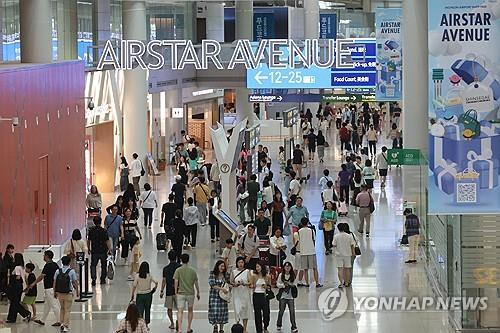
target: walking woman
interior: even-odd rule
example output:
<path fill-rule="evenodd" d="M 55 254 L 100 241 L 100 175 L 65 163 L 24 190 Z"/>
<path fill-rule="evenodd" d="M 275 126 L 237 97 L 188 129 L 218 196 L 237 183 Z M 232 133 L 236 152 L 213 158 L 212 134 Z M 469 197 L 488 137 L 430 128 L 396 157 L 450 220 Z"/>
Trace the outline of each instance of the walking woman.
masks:
<path fill-rule="evenodd" d="M 17 319 L 17 314 L 19 314 L 29 322 L 31 319 L 31 313 L 25 308 L 21 304 L 21 299 L 25 284 L 25 279 L 24 260 L 22 254 L 18 253 L 14 253 L 14 263 L 15 267 L 10 276 L 9 283 L 7 290 L 7 296 L 10 302 L 9 307 L 7 319 L 6 323 L 15 323 Z"/>
<path fill-rule="evenodd" d="M 64 250 L 64 255 L 69 257 L 71 261 L 70 262 L 70 267 L 79 275 L 79 268 L 76 262 L 76 252 L 82 252 L 87 253 L 88 251 L 86 242 L 82 238 L 81 233 L 79 229 L 74 229 L 72 233 L 72 237 L 66 244 Z"/>
<path fill-rule="evenodd" d="M 139 210 L 138 210 L 136 201 L 135 201 L 131 198 L 130 197 L 128 201 L 125 206 L 131 210 L 131 219 L 137 221 L 139 218 Z"/>
<path fill-rule="evenodd" d="M 354 175 L 352 179 L 353 189 L 353 196 L 351 202 L 352 205 L 355 206 L 357 205 L 356 200 L 357 195 L 361 192 L 362 178 L 361 170 L 360 169 L 356 169 L 354 173 Z"/>
<path fill-rule="evenodd" d="M 120 188 L 121 192 L 126 190 L 129 183 L 129 167 L 126 158 L 123 156 L 121 156 L 121 162 L 119 166 L 120 174 Z"/>
<path fill-rule="evenodd" d="M 332 243 L 334 234 L 334 230 L 337 219 L 336 206 L 333 202 L 327 201 L 325 204 L 324 210 L 322 211 L 320 221 L 320 229 L 322 229 L 324 237 L 325 255 L 328 255 L 332 253 Z"/>
<path fill-rule="evenodd" d="M 277 322 L 277 330 L 281 330 L 282 325 L 282 321 L 283 315 L 287 305 L 289 310 L 291 327 L 292 333 L 298 332 L 298 330 L 295 318 L 295 309 L 294 300 L 298 295 L 298 290 L 295 284 L 295 280 L 296 276 L 292 265 L 290 262 L 286 262 L 283 266 L 283 271 L 278 275 L 277 282 L 277 286 L 279 289 L 278 297 L 279 299 L 279 312 Z"/>
<path fill-rule="evenodd" d="M 279 228 L 283 230 L 284 218 L 285 208 L 285 204 L 282 198 L 282 195 L 280 191 L 276 191 L 274 198 L 271 204 L 272 227 L 272 233 L 274 234 L 275 230 Z"/>
<path fill-rule="evenodd" d="M 322 163 L 324 162 L 324 151 L 326 139 L 325 138 L 322 131 L 320 129 L 317 134 L 316 139 L 317 150 L 318 154 L 319 162 Z"/>
<path fill-rule="evenodd" d="M 145 322 L 141 317 L 137 305 L 132 303 L 127 306 L 126 315 L 124 319 L 122 319 L 116 331 L 116 333 L 148 333 L 148 328 Z"/>
<path fill-rule="evenodd" d="M 124 208 L 124 217 L 123 222 L 121 226 L 121 245 L 122 250 L 121 252 L 121 256 L 125 261 L 128 257 L 128 255 L 130 248 L 131 241 L 136 235 L 136 231 L 140 235 L 140 239 L 142 239 L 142 236 L 137 224 L 137 221 L 131 218 L 132 214 L 132 210 L 129 208 Z"/>
<path fill-rule="evenodd" d="M 124 208 L 128 207 L 130 199 L 131 200 L 135 202 L 137 201 L 137 197 L 132 183 L 128 183 L 127 187 L 123 194 L 123 203 L 122 208 Z"/>
<path fill-rule="evenodd" d="M 90 192 L 87 194 L 85 203 L 87 210 L 87 227 L 88 229 L 94 226 L 93 217 L 101 215 L 102 203 L 102 199 L 101 195 L 98 191 L 97 187 L 93 184 L 90 188 Z"/>
<path fill-rule="evenodd" d="M 136 302 L 139 314 L 145 321 L 147 328 L 150 322 L 150 313 L 152 302 L 153 295 L 157 288 L 158 282 L 151 276 L 148 262 L 143 261 L 141 264 L 139 269 L 139 273 L 136 277 L 133 283 L 133 287 L 132 291 L 131 302 L 134 301 L 134 296 Z"/>
<path fill-rule="evenodd" d="M 188 183 L 188 174 L 189 166 L 186 162 L 186 158 L 184 156 L 180 156 L 179 161 L 179 162 L 177 165 L 177 171 L 179 176 L 180 174 L 181 178 L 181 183 L 185 185 L 189 184 Z"/>
<path fill-rule="evenodd" d="M 210 287 L 208 307 L 208 319 L 213 328 L 213 333 L 224 333 L 224 324 L 228 323 L 228 302 L 220 297 L 220 292 L 225 293 L 229 293 L 229 277 L 226 266 L 223 260 L 218 260 L 215 265 L 213 271 L 210 273 L 208 281 Z"/>
<path fill-rule="evenodd" d="M 285 183 L 284 188 L 284 192 L 287 196 L 288 194 L 291 180 L 293 179 L 290 174 L 293 170 L 292 159 L 288 159 L 286 163 L 285 170 L 284 169 L 285 174 L 284 181 Z"/>
<path fill-rule="evenodd" d="M 233 287 L 232 291 L 234 308 L 235 308 L 235 315 L 237 323 L 242 322 L 246 333 L 248 321 L 251 315 L 252 304 L 250 292 L 250 271 L 245 268 L 245 257 L 238 257 L 236 260 L 236 268 L 231 273 L 230 282 Z"/>
<path fill-rule="evenodd" d="M 262 333 L 267 332 L 270 320 L 270 310 L 269 301 L 266 297 L 266 291 L 271 288 L 271 284 L 270 277 L 267 273 L 267 268 L 264 262 L 258 262 L 254 271 L 251 277 L 251 287 L 253 290 L 253 304 L 255 321 L 255 325 L 257 333 Z"/>
<path fill-rule="evenodd" d="M 157 199 L 156 194 L 152 189 L 150 183 L 145 183 L 144 186 L 145 192 L 142 192 L 139 198 L 140 200 L 140 206 L 142 207 L 144 214 L 144 223 L 145 227 L 151 229 L 153 221 L 153 215 L 154 209 L 158 207 Z"/>

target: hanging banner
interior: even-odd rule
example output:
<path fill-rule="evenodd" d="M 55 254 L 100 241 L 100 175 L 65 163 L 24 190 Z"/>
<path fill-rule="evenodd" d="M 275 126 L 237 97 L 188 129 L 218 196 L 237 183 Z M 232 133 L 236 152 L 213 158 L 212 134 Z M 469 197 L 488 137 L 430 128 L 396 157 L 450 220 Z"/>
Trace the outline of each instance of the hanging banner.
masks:
<path fill-rule="evenodd" d="M 401 100 L 402 94 L 402 29 L 401 25 L 402 17 L 402 8 L 377 8 L 376 13 L 376 29 L 377 51 L 377 89 L 376 91 L 377 101 L 394 101 Z"/>
<path fill-rule="evenodd" d="M 429 183 L 429 214 L 498 214 L 500 210 L 499 164 L 500 158 L 500 125 L 499 121 L 500 79 L 500 55 L 499 51 L 500 39 L 500 1 L 468 0 L 433 0 L 428 2 L 429 42 Z"/>
<path fill-rule="evenodd" d="M 270 39 L 275 38 L 274 13 L 260 13 L 256 12 L 254 15 L 254 25 L 253 23 L 254 32 L 253 30 L 254 41 L 259 41 L 263 39 Z"/>
<path fill-rule="evenodd" d="M 325 14 L 320 14 L 320 31 L 319 38 L 322 39 L 336 39 L 337 33 L 337 17 L 336 13 L 323 13 Z"/>

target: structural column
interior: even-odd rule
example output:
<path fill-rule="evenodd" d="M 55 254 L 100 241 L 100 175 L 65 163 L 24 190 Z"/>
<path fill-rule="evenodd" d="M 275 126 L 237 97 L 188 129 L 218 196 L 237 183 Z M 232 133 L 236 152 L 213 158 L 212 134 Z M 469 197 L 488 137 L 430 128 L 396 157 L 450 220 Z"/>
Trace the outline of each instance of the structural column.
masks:
<path fill-rule="evenodd" d="M 224 42 L 224 5 L 221 3 L 206 2 L 206 6 L 207 10 L 206 17 L 206 29 L 207 39 L 215 40 L 220 42 Z"/>
<path fill-rule="evenodd" d="M 21 62 L 26 63 L 47 63 L 52 62 L 52 29 L 51 25 L 52 19 L 52 9 L 50 0 L 19 0 L 20 20 L 20 36 Z"/>
<path fill-rule="evenodd" d="M 93 45 L 99 46 L 100 48 L 94 49 L 93 53 L 94 61 L 97 62 L 101 54 L 104 45 L 106 41 L 111 39 L 110 26 L 111 9 L 110 8 L 110 0 L 95 0 L 93 8 L 92 19 Z"/>
<path fill-rule="evenodd" d="M 304 30 L 306 39 L 319 39 L 319 1 L 304 1 Z M 309 108 L 314 116 L 318 108 L 318 103 L 304 103 L 304 113 Z M 312 90 L 310 89 L 304 92 L 310 94 L 319 93 L 319 90 Z M 313 117 L 313 121 L 315 121 L 316 117 Z"/>
<path fill-rule="evenodd" d="M 425 156 L 428 149 L 427 137 L 428 129 L 428 49 L 427 23 L 428 21 L 427 1 L 403 0 L 403 39 L 405 42 L 403 56 L 403 94 L 402 117 L 403 141 L 404 147 L 420 149 Z M 403 184 L 405 200 L 418 201 L 420 186 L 418 182 L 420 177 L 415 177 L 416 169 L 405 168 L 403 171 Z M 421 175 L 422 181 L 427 181 L 427 170 Z"/>
<path fill-rule="evenodd" d="M 58 37 L 58 60 L 66 60 L 77 59 L 77 37 L 78 33 L 77 24 L 77 0 L 64 0 L 62 1 L 57 1 L 57 15 Z"/>
<path fill-rule="evenodd" d="M 147 125 L 147 84 L 146 71 L 139 68 L 124 71 L 123 117 L 124 154 L 128 160 L 132 160 L 132 154 L 136 152 L 146 168 L 146 159 L 148 134 Z M 145 1 L 123 1 L 122 6 L 122 15 L 123 39 L 130 39 L 146 41 L 146 6 Z M 140 177 L 143 181 L 145 177 Z"/>
<path fill-rule="evenodd" d="M 235 33 L 236 39 L 244 39 L 253 40 L 253 1 L 243 0 L 237 0 L 235 3 Z M 253 112 L 253 105 L 247 101 L 250 90 L 245 88 L 236 88 L 236 109 L 238 122 L 246 118 L 247 118 L 251 126 L 256 118 Z"/>

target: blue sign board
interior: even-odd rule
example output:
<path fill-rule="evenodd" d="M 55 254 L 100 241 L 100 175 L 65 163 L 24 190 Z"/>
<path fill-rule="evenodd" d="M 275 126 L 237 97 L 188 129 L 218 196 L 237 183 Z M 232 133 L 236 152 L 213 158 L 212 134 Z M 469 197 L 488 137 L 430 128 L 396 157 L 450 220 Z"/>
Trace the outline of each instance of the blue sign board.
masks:
<path fill-rule="evenodd" d="M 320 31 L 319 38 L 322 39 L 336 39 L 337 31 L 337 17 L 336 13 L 331 13 L 325 14 L 327 13 L 323 14 L 320 14 Z"/>
<path fill-rule="evenodd" d="M 254 41 L 259 41 L 263 39 L 270 39 L 275 38 L 274 15 L 273 13 L 263 13 L 255 12 L 254 15 L 254 22 L 253 26 L 254 32 L 253 30 Z"/>
<path fill-rule="evenodd" d="M 376 67 L 376 40 L 373 38 L 357 39 L 351 48 L 351 56 L 354 63 L 354 68 L 344 69 L 335 68 L 325 69 L 312 66 L 309 68 L 297 68 L 269 69 L 265 63 L 254 69 L 247 70 L 247 88 L 256 89 L 272 88 L 293 89 L 307 88 L 318 89 L 325 88 L 329 89 L 334 88 L 374 88 L 377 82 Z"/>

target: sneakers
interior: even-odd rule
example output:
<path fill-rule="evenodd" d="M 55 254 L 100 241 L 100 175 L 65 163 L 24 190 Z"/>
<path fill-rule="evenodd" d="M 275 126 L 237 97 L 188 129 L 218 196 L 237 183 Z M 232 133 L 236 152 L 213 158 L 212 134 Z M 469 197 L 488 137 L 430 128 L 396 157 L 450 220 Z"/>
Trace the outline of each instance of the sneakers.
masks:
<path fill-rule="evenodd" d="M 59 322 L 57 322 L 51 325 L 53 327 L 60 327 L 61 325 L 61 323 Z"/>
<path fill-rule="evenodd" d="M 94 278 L 91 283 L 92 286 L 96 286 L 96 281 Z"/>
<path fill-rule="evenodd" d="M 408 260 L 404 262 L 408 264 L 409 263 L 415 263 L 418 261 L 416 260 Z"/>
<path fill-rule="evenodd" d="M 40 325 L 44 326 L 46 324 L 44 322 L 38 319 L 33 320 L 34 322 Z"/>
<path fill-rule="evenodd" d="M 127 281 L 134 281 L 134 279 L 130 274 L 127 278 Z"/>

